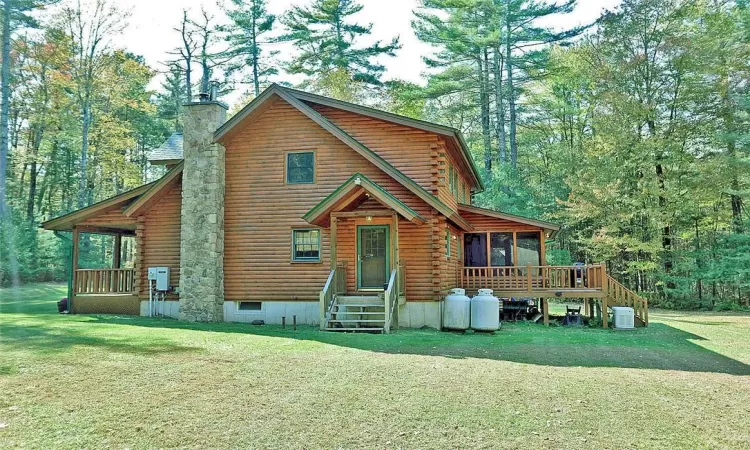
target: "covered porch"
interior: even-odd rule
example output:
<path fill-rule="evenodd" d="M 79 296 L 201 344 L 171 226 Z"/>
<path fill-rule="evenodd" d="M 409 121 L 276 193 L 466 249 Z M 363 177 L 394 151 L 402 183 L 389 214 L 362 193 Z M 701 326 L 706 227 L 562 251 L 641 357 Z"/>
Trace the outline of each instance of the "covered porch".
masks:
<path fill-rule="evenodd" d="M 137 293 L 136 270 L 133 266 L 133 260 L 124 255 L 123 238 L 135 237 L 135 230 L 85 226 L 75 226 L 72 231 L 72 253 L 71 264 L 72 270 L 71 291 L 69 299 L 71 313 L 121 314 L 140 315 L 140 303 Z M 84 240 L 92 235 L 109 236 L 112 246 L 109 261 L 105 261 L 102 267 L 88 268 L 81 268 L 81 245 Z M 133 253 L 135 244 L 133 239 L 129 254 Z"/>
<path fill-rule="evenodd" d="M 627 288 L 608 274 L 605 263 L 562 265 L 551 266 L 546 264 L 545 240 L 555 235 L 559 228 L 545 222 L 505 214 L 461 204 L 461 213 L 473 224 L 477 225 L 477 231 L 463 234 L 463 264 L 458 268 L 457 281 L 471 296 L 481 289 L 492 289 L 497 297 L 504 299 L 533 299 L 538 302 L 545 324 L 549 324 L 549 298 L 583 300 L 583 314 L 589 317 L 599 315 L 605 328 L 609 326 L 608 315 L 609 308 L 615 306 L 626 306 L 634 309 L 637 324 L 648 325 L 648 301 Z"/>
<path fill-rule="evenodd" d="M 140 315 L 140 302 L 138 296 L 138 274 L 135 267 L 135 257 L 139 243 L 136 238 L 137 220 L 124 214 L 123 210 L 146 192 L 153 184 L 149 184 L 43 223 L 43 228 L 61 233 L 70 233 L 71 245 L 69 291 L 69 311 L 73 313 L 92 313 Z"/>
<path fill-rule="evenodd" d="M 303 217 L 307 222 L 330 230 L 330 274 L 320 294 L 321 328 L 328 330 L 389 331 L 392 325 L 398 323 L 398 305 L 406 302 L 406 264 L 400 253 L 400 242 L 402 230 L 420 228 L 427 222 L 418 213 L 363 175 L 355 174 Z"/>

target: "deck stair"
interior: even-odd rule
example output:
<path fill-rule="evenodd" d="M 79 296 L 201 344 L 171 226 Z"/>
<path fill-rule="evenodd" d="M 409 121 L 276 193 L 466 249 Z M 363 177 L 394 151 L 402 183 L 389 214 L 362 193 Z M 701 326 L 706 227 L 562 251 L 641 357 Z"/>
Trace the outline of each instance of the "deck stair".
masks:
<path fill-rule="evenodd" d="M 625 286 L 610 275 L 606 275 L 606 296 L 602 299 L 603 307 L 602 309 L 606 310 L 614 306 L 624 306 L 633 308 L 636 327 L 648 326 L 648 300 Z"/>

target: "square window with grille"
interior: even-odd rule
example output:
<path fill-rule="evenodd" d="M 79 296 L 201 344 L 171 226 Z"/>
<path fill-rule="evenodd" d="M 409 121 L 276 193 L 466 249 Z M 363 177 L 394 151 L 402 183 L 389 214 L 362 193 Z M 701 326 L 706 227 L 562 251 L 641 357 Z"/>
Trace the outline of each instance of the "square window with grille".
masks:
<path fill-rule="evenodd" d="M 287 153 L 287 164 L 286 177 L 287 184 L 311 184 L 315 182 L 315 154 L 312 150 L 305 152 L 293 152 Z"/>
<path fill-rule="evenodd" d="M 316 262 L 320 261 L 320 231 L 315 229 L 308 229 L 306 230 L 293 230 L 293 239 L 292 260 L 300 262 Z"/>

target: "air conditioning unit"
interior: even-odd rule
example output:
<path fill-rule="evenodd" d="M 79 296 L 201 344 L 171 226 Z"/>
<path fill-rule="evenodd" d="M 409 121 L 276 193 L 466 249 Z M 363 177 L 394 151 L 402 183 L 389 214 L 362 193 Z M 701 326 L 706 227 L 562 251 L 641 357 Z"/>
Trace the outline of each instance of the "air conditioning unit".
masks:
<path fill-rule="evenodd" d="M 619 329 L 635 329 L 634 313 L 634 309 L 629 307 L 612 307 L 613 313 L 613 324 L 614 328 Z"/>

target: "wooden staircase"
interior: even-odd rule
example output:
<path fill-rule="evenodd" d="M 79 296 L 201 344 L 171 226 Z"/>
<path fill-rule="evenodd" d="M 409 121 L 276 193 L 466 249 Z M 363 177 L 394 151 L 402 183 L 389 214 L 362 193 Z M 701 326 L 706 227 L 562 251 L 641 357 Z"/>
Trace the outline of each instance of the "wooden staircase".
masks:
<path fill-rule="evenodd" d="M 634 309 L 635 318 L 634 322 L 636 327 L 643 327 L 648 326 L 648 300 L 642 297 L 635 292 L 629 289 L 612 277 L 606 274 L 606 294 L 602 301 L 602 310 L 606 312 L 610 307 L 617 306 L 621 306 L 630 307 Z M 603 321 L 604 327 L 607 327 L 607 321 Z"/>
<path fill-rule="evenodd" d="M 406 295 L 403 289 L 404 279 L 404 265 L 399 263 L 390 275 L 388 285 L 384 292 L 371 295 L 362 295 L 346 294 L 346 265 L 337 265 L 336 269 L 332 270 L 326 283 L 320 294 L 320 330 L 329 331 L 369 332 L 389 333 L 392 327 L 398 325 L 398 309 L 399 301 Z"/>
<path fill-rule="evenodd" d="M 344 331 L 377 332 L 383 333 L 385 330 L 385 300 L 383 294 L 370 296 L 358 295 L 337 295 L 334 304 L 326 318 L 326 322 L 323 329 L 327 331 Z"/>

